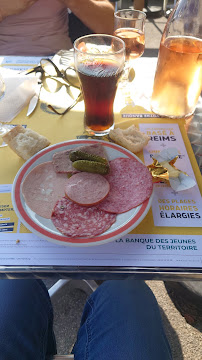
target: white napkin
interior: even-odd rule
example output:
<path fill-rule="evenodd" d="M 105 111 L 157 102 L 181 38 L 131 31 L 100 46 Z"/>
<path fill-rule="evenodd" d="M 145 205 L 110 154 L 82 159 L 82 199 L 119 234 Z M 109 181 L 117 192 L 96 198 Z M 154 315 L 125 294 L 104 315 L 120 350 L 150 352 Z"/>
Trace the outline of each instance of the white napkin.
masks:
<path fill-rule="evenodd" d="M 0 74 L 4 80 L 5 84 L 5 92 L 4 96 L 0 100 L 0 122 L 9 122 L 13 120 L 29 102 L 34 95 L 37 83 L 37 79 L 35 75 L 31 74 L 32 75 L 25 75 L 25 73 L 19 74 L 19 71 L 9 69 L 5 68 L 0 68 Z"/>

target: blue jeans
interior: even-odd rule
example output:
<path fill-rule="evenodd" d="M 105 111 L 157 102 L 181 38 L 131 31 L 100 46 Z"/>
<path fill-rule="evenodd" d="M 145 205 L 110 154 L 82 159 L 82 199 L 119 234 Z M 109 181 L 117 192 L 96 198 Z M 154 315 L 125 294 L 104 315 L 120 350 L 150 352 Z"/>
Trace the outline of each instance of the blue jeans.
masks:
<path fill-rule="evenodd" d="M 76 343 L 73 350 L 76 360 L 165 360 L 172 359 L 170 348 L 164 332 L 157 302 L 149 287 L 143 281 L 129 280 L 105 281 L 87 300 L 83 313 Z M 53 313 L 50 299 L 47 290 L 42 281 L 38 280 L 0 280 L 0 360 L 43 360 L 52 359 L 52 355 L 56 353 L 56 346 L 53 331 Z"/>

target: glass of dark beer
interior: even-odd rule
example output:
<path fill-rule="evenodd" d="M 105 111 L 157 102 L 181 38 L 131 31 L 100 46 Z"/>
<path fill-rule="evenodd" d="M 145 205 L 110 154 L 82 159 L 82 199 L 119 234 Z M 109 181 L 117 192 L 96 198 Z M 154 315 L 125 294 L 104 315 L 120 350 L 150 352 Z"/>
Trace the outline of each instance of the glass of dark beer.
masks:
<path fill-rule="evenodd" d="M 92 34 L 78 38 L 74 43 L 74 62 L 79 78 L 83 95 L 85 106 L 84 122 L 85 130 L 92 135 L 101 136 L 108 134 L 110 130 L 114 128 L 114 121 L 113 106 L 118 82 L 123 72 L 125 59 L 125 46 L 124 41 L 114 36 L 98 34 L 96 35 Z"/>

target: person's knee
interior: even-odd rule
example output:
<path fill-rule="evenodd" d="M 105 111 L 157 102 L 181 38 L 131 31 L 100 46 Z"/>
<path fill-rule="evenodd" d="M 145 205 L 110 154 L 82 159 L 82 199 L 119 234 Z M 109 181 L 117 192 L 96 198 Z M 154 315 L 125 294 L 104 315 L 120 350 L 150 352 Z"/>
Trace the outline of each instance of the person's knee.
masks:
<path fill-rule="evenodd" d="M 121 300 L 122 297 L 130 297 L 134 298 L 135 297 L 153 298 L 154 296 L 150 289 L 149 288 L 145 283 L 146 282 L 139 280 L 135 280 L 127 279 L 125 280 L 112 280 L 104 282 L 100 287 L 100 291 L 102 291 L 108 297 L 109 297 L 113 298 L 118 296 Z"/>
<path fill-rule="evenodd" d="M 19 298 L 21 302 L 21 300 L 35 296 L 40 296 L 41 291 L 44 292 L 44 288 L 42 291 L 42 286 L 41 283 L 43 282 L 38 280 L 32 279 L 27 280 L 25 279 L 22 280 L 18 279 L 13 280 L 7 279 L 3 280 L 0 280 L 0 300 L 7 299 L 7 301 L 11 300 L 17 302 Z"/>
<path fill-rule="evenodd" d="M 24 348 L 24 352 L 22 355 L 22 359 L 37 359 L 41 358 L 41 354 L 45 351 L 49 338 L 53 339 L 52 331 L 51 330 L 53 319 L 51 302 L 46 288 L 42 281 L 36 280 L 2 280 L 0 283 L 0 301 L 1 305 L 0 312 L 0 337 L 1 359 L 17 359 Z M 49 345 L 54 352 L 54 346 Z"/>
<path fill-rule="evenodd" d="M 141 311 L 142 307 L 150 308 L 157 305 L 156 300 L 152 292 L 149 288 L 143 281 L 135 280 L 114 280 L 110 281 L 107 281 L 102 284 L 91 297 L 91 301 L 92 300 L 96 308 L 101 307 L 112 307 L 114 312 L 116 307 L 118 311 L 125 308 L 129 313 L 135 307 Z"/>
<path fill-rule="evenodd" d="M 45 308 L 45 305 L 48 304 L 48 306 L 50 301 L 49 298 L 48 293 L 42 281 L 36 280 L 9 280 L 0 280 L 0 294 L 1 312 L 1 316 L 10 317 L 18 317 L 20 313 L 28 313 L 34 307 L 32 306 L 38 305 Z"/>

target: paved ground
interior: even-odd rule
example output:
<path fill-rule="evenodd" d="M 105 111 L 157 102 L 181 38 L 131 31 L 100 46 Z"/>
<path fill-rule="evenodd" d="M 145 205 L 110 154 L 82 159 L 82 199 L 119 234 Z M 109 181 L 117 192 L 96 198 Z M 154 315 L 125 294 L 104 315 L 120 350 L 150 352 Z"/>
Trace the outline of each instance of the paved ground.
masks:
<path fill-rule="evenodd" d="M 148 285 L 150 286 L 154 293 L 161 309 L 166 331 L 172 350 L 174 360 L 202 360 L 202 319 L 199 315 L 200 311 L 196 307 L 192 307 L 191 301 L 183 314 L 176 309 L 183 304 L 179 304 L 179 299 L 174 290 L 167 287 L 171 297 L 169 296 L 167 291 L 163 282 L 159 281 L 147 281 Z M 69 283 L 60 296 L 53 301 L 55 319 L 54 324 L 59 354 L 66 354 L 70 352 L 72 346 L 75 341 L 77 332 L 79 325 L 83 307 L 85 303 L 87 296 L 83 291 L 76 289 Z M 161 35 L 167 19 L 163 17 L 148 17 L 146 24 L 146 48 L 144 56 L 157 56 Z M 124 0 L 122 3 L 122 8 L 127 8 L 132 5 L 132 0 Z M 48 288 L 52 283 L 51 281 L 45 281 Z M 153 6 L 154 0 L 149 0 L 148 4 Z M 163 1 L 157 0 L 158 5 L 163 3 Z"/>

